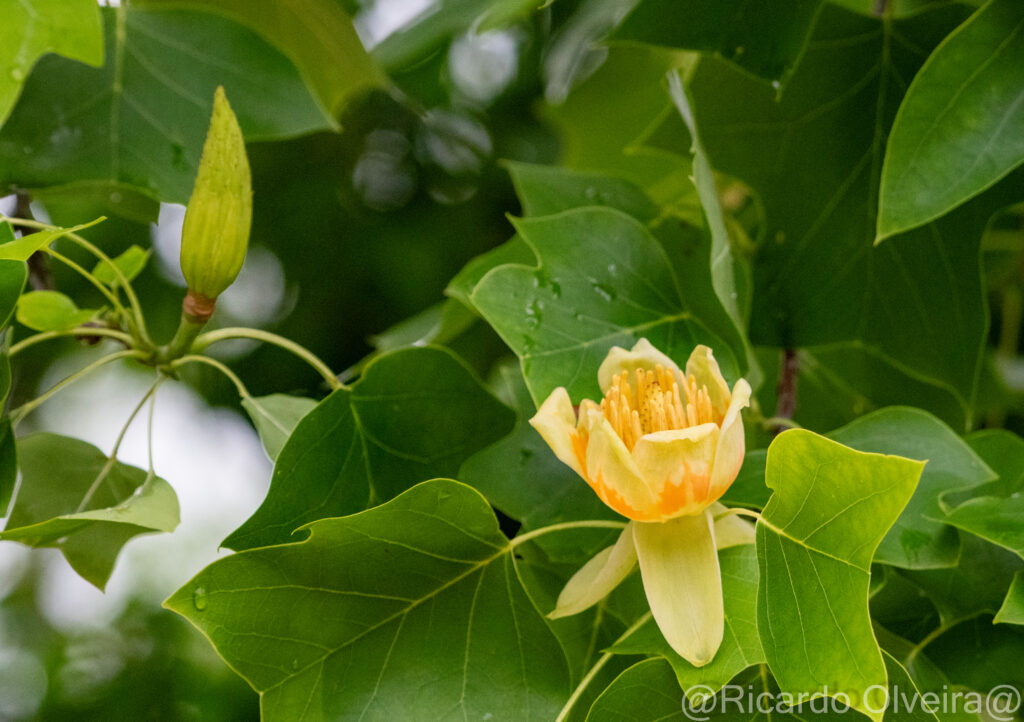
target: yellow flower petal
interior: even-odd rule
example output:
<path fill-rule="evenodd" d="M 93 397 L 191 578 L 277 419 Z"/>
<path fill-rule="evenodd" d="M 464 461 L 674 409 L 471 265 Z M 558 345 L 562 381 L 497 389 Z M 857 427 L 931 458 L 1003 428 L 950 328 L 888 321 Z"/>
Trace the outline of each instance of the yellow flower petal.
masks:
<path fill-rule="evenodd" d="M 529 421 L 555 453 L 557 458 L 583 476 L 585 475 L 574 450 L 572 439 L 576 429 L 576 418 L 571 401 L 565 388 L 561 387 L 555 389 L 543 403 L 536 413 Z"/>
<path fill-rule="evenodd" d="M 711 494 L 713 499 L 717 499 L 725 492 L 735 479 L 743 462 L 745 451 L 744 431 L 740 411 L 749 405 L 751 390 L 746 380 L 741 379 L 735 384 L 728 409 L 722 422 L 711 480 Z"/>
<path fill-rule="evenodd" d="M 706 423 L 698 426 L 652 433 L 644 436 L 635 445 L 632 454 L 642 476 L 657 499 L 651 518 L 663 520 L 686 514 L 694 514 L 704 509 L 713 499 L 710 495 L 712 474 L 719 437 L 719 427 L 713 423 Z"/>
<path fill-rule="evenodd" d="M 736 514 L 721 516 L 730 510 L 719 502 L 715 502 L 708 509 L 714 519 L 714 535 L 717 549 L 721 550 L 729 547 L 755 543 L 755 526 L 749 521 Z"/>
<path fill-rule="evenodd" d="M 644 588 L 654 618 L 669 645 L 688 662 L 698 667 L 709 663 L 717 652 L 724 636 L 724 612 L 720 572 L 710 512 L 705 511 L 698 515 L 684 516 L 662 523 L 637 523 L 632 525 Z"/>
<path fill-rule="evenodd" d="M 603 394 L 611 387 L 614 376 L 620 375 L 625 371 L 632 378 L 636 369 L 641 368 L 652 372 L 659 365 L 667 369 L 679 372 L 678 366 L 673 360 L 653 346 L 646 338 L 642 338 L 628 351 L 618 346 L 611 348 L 598 370 L 598 382 Z"/>
<path fill-rule="evenodd" d="M 634 568 L 637 560 L 631 522 L 622 532 L 615 544 L 598 553 L 570 578 L 557 600 L 556 608 L 547 616 L 552 619 L 573 615 L 583 611 L 600 601 L 618 586 Z"/>
<path fill-rule="evenodd" d="M 603 415 L 599 409 L 590 409 L 584 419 L 589 438 L 586 449 L 585 478 L 602 500 L 614 510 L 632 519 L 646 519 L 646 511 L 656 503 L 656 498 L 645 482 L 636 463 L 623 442 Z"/>
<path fill-rule="evenodd" d="M 716 418 L 720 419 L 724 416 L 729 405 L 731 396 L 730 391 L 710 348 L 704 345 L 698 345 L 691 353 L 686 365 L 685 375 L 695 377 L 697 387 L 706 386 L 714 410 L 717 414 Z"/>

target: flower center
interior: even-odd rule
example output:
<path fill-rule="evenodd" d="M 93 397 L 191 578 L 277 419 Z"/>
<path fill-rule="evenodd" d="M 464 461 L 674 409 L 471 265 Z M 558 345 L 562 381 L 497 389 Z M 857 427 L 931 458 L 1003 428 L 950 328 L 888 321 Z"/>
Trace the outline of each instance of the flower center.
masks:
<path fill-rule="evenodd" d="M 717 423 L 706 384 L 698 387 L 694 376 L 684 377 L 685 387 L 681 390 L 672 371 L 658 364 L 654 371 L 636 369 L 632 384 L 626 371 L 613 378 L 612 385 L 600 404 L 601 411 L 630 451 L 642 436 L 659 431 L 681 429 L 707 423 Z"/>

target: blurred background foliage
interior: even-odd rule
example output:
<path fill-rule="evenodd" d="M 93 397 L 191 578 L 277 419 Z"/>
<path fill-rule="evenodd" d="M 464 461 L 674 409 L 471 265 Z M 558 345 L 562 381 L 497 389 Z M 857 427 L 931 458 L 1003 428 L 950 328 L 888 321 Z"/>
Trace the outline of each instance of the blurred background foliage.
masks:
<path fill-rule="evenodd" d="M 459 330 L 446 341 L 484 377 L 508 350 L 486 323 L 444 303 L 446 285 L 468 261 L 512 237 L 506 215 L 522 212 L 504 161 L 564 165 L 619 174 L 640 186 L 660 205 L 699 214 L 689 174 L 688 137 L 680 124 L 648 127 L 667 102 L 662 82 L 670 49 L 604 44 L 633 4 L 616 0 L 560 0 L 546 4 L 468 0 L 338 0 L 390 81 L 356 88 L 336 119 L 299 108 L 287 122 L 300 133 L 265 133 L 248 145 L 255 196 L 251 250 L 239 281 L 223 296 L 215 323 L 274 329 L 312 350 L 336 370 L 353 370 L 374 350 L 432 337 L 443 317 Z M 153 594 L 126 595 L 121 608 L 94 624 L 66 625 L 46 608 L 48 555 L 7 556 L 0 583 L 0 719 L 85 720 L 257 720 L 257 699 L 184 620 L 155 606 Z M 105 214 L 109 216 L 86 235 L 113 256 L 133 244 L 155 248 L 155 258 L 137 282 L 155 338 L 168 338 L 178 320 L 183 284 L 176 266 L 182 207 L 102 186 L 94 193 L 52 187 L 32 195 L 32 213 L 66 226 Z M 1024 311 L 1024 208 L 1018 206 L 997 217 L 983 238 L 984 274 L 992 316 L 975 426 L 1002 426 L 1024 434 L 1024 361 L 1020 333 Z M 326 392 L 313 372 L 278 349 L 242 341 L 224 345 L 223 353 L 255 395 L 284 392 L 316 396 Z M 719 183 L 739 258 L 752 257 L 764 231 L 763 210 L 745 186 L 724 176 Z M 869 410 L 863 399 L 836 399 L 836 390 L 810 373 L 803 385 L 804 425 L 827 430 Z M 51 345 L 26 351 L 18 364 L 13 405 L 30 398 L 47 376 L 55 351 Z M 191 367 L 186 378 L 210 405 L 239 408 L 234 387 L 210 369 Z M 759 62 L 755 46 L 743 59 L 721 52 L 735 37 L 704 47 L 753 71 L 790 75 L 785 47 Z M 53 284 L 85 307 L 102 305 L 93 288 L 63 267 L 53 267 Z M 759 399 L 768 413 L 774 407 L 780 350 L 758 349 L 765 376 Z M 49 56 L 31 76 L 20 100 L 23 105 L 45 97 L 57 69 Z M 199 0 L 175 25 L 183 35 L 210 31 Z M 619 31 L 624 42 L 637 34 L 650 39 L 649 17 L 637 13 Z M 784 27 L 797 29 L 785 42 L 799 46 L 806 17 L 796 8 Z M 0 178 L 24 183 L 0 134 L 7 169 Z M 895 3 L 898 14 L 911 16 L 927 1 Z M 58 241 L 58 250 L 86 263 L 77 247 Z M 0 210 L 13 214 L 19 198 L 0 199 Z M 838 3 L 868 14 L 872 2 Z M 34 166 L 23 171 L 43 179 L 46 170 Z M 80 343 L 67 341 L 66 353 L 81 352 Z M 645 144 L 622 152 L 646 132 Z M 24 122 L 15 107 L 11 123 Z M 254 68 L 271 61 L 253 57 Z"/>

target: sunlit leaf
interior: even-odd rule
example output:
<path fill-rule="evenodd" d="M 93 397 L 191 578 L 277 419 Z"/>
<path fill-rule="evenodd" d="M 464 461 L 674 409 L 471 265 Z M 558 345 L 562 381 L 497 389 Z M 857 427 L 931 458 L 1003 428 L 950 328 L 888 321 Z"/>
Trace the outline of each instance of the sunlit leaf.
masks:
<path fill-rule="evenodd" d="M 911 498 L 924 464 L 898 457 L 861 453 L 804 430 L 789 430 L 777 437 L 768 451 L 766 481 L 774 493 L 757 525 L 757 543 L 760 571 L 758 595 L 758 628 L 766 659 L 783 691 L 822 694 L 823 685 L 849 693 L 852 707 L 880 721 L 879 685 L 887 685 L 887 671 L 872 630 L 868 607 L 870 566 L 875 550 Z"/>
<path fill-rule="evenodd" d="M 135 279 L 144 268 L 149 259 L 151 252 L 143 249 L 136 245 L 132 245 L 112 261 L 125 279 L 129 282 Z M 116 286 L 121 282 L 120 277 L 106 261 L 99 261 L 92 271 L 94 277 L 101 282 L 110 286 Z"/>
<path fill-rule="evenodd" d="M 87 309 L 79 309 L 72 299 L 57 291 L 44 290 L 29 292 L 21 296 L 17 305 L 16 318 L 18 322 L 27 327 L 39 331 L 60 331 L 72 328 L 86 322 L 95 316 L 98 311 Z"/>
<path fill-rule="evenodd" d="M 241 552 L 208 566 L 167 601 L 166 606 L 184 616 L 206 634 L 221 654 L 260 694 L 264 721 L 310 722 L 350 718 L 393 719 L 462 718 L 553 719 L 569 694 L 568 669 L 558 642 L 522 587 L 509 545 L 485 499 L 472 489 L 453 481 L 436 480 L 416 486 L 390 502 L 360 514 L 311 523 L 309 537 L 302 542 Z"/>

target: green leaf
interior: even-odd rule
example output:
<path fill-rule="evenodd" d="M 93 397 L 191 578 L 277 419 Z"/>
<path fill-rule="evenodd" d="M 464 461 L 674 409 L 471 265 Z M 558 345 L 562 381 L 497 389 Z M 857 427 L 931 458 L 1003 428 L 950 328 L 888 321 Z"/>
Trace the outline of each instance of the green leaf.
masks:
<path fill-rule="evenodd" d="M 830 438 L 858 451 L 895 455 L 927 462 L 913 496 L 894 525 L 885 536 L 874 555 L 873 562 L 911 569 L 918 569 L 956 566 L 960 557 L 959 539 L 955 530 L 939 521 L 945 514 L 940 506 L 940 496 L 952 490 L 973 487 L 993 479 L 995 475 L 961 438 L 936 418 L 919 409 L 894 407 L 881 410 L 863 417 L 829 434 Z"/>
<path fill-rule="evenodd" d="M 649 223 L 657 218 L 659 209 L 640 188 L 626 179 L 605 173 L 581 171 L 561 167 L 512 162 L 505 162 L 525 216 L 545 216 L 576 208 L 591 206 L 605 206 L 617 209 L 645 223 Z"/>
<path fill-rule="evenodd" d="M 0 245 L 0 260 L 27 261 L 34 253 L 47 247 L 51 243 L 67 234 L 79 231 L 101 222 L 104 219 L 100 218 L 89 223 L 67 228 L 48 229 L 26 235 L 16 240 L 11 240 Z"/>
<path fill-rule="evenodd" d="M 242 405 L 251 418 L 270 460 L 276 460 L 282 448 L 300 420 L 318 405 L 313 399 L 282 394 L 273 394 L 267 396 L 246 398 L 242 400 Z"/>
<path fill-rule="evenodd" d="M 764 233 L 754 261 L 754 298 L 750 325 L 753 343 L 789 348 L 850 342 L 882 357 L 906 376 L 952 393 L 961 409 L 959 422 L 967 425 L 986 335 L 987 312 L 980 278 L 978 240 L 993 211 L 1019 198 L 1019 179 L 1016 175 L 932 225 L 921 228 L 874 248 L 876 198 L 885 138 L 902 93 L 901 83 L 915 73 L 927 53 L 963 16 L 963 8 L 948 4 L 905 20 L 884 20 L 862 17 L 825 4 L 808 51 L 780 100 L 767 87 L 719 61 L 703 60 L 689 83 L 697 122 L 714 168 L 741 178 L 753 187 L 765 211 Z M 873 398 L 870 376 L 865 392 Z"/>
<path fill-rule="evenodd" d="M 128 249 L 112 260 L 115 265 L 128 282 L 133 281 L 144 268 L 151 254 L 150 250 L 145 250 L 136 245 L 132 245 Z M 120 278 L 106 261 L 99 261 L 92 271 L 93 276 L 102 283 L 112 287 L 117 286 L 120 282 Z"/>
<path fill-rule="evenodd" d="M 929 658 L 953 683 L 986 693 L 1004 684 L 1016 689 L 1009 694 L 1017 693 L 1018 706 L 1020 690 L 1024 687 L 1024 670 L 1020 662 L 1024 657 L 1024 632 L 1008 626 L 993 625 L 988 617 L 980 617 L 966 621 L 947 631 L 924 648 Z M 1020 709 L 1011 709 L 1008 718 L 1012 718 Z M 1000 711 L 999 717 L 1005 715 L 1005 711 Z M 983 713 L 983 719 L 989 716 Z"/>
<path fill-rule="evenodd" d="M 387 501 L 421 480 L 455 474 L 466 457 L 508 433 L 513 423 L 513 413 L 485 390 L 458 358 L 444 349 L 427 347 L 401 350 L 385 354 L 368 365 L 363 376 L 350 387 L 335 391 L 300 421 L 278 456 L 267 497 L 259 509 L 222 543 L 236 550 L 290 541 L 293 531 L 306 523 L 331 516 L 342 516 Z"/>
<path fill-rule="evenodd" d="M 721 498 L 722 503 L 731 506 L 741 506 L 756 509 L 762 509 L 770 498 L 771 492 L 767 487 L 765 477 L 767 453 L 767 449 L 754 449 L 746 453 L 737 478 Z"/>
<path fill-rule="evenodd" d="M 899 572 L 927 595 L 938 611 L 943 627 L 982 613 L 995 613 L 1005 601 L 1012 579 L 1016 573 L 1024 569 L 1024 561 L 1014 554 L 971 534 L 960 533 L 961 560 L 956 567 L 947 569 L 921 570 L 904 570 Z"/>
<path fill-rule="evenodd" d="M 472 324 L 477 318 L 473 312 L 463 304 L 452 300 L 446 300 L 396 324 L 385 331 L 371 337 L 370 341 L 379 352 L 385 352 L 409 346 L 423 346 L 431 344 L 444 345 L 456 338 Z"/>
<path fill-rule="evenodd" d="M 121 547 L 131 538 L 143 533 L 173 531 L 179 522 L 179 505 L 173 489 L 161 478 L 148 476 L 144 471 L 110 459 L 94 446 L 79 440 L 42 431 L 19 439 L 17 444 L 22 480 L 0 539 L 18 541 L 29 546 L 57 546 L 73 568 L 86 580 L 102 589 L 108 580 Z"/>
<path fill-rule="evenodd" d="M 821 5 L 821 0 L 763 0 L 753 3 L 742 0 L 642 0 L 613 35 L 614 41 L 633 41 L 666 47 L 710 52 L 721 56 L 760 78 L 773 81 L 778 89 L 791 73 L 805 50 L 810 32 Z"/>
<path fill-rule="evenodd" d="M 774 492 L 757 525 L 757 544 L 760 570 L 758 628 L 766 659 L 783 691 L 821 694 L 823 685 L 849 693 L 852 707 L 880 721 L 877 685 L 886 685 L 887 675 L 881 652 L 872 632 L 868 606 L 870 565 L 876 549 L 911 497 L 924 464 L 896 457 L 858 452 L 805 430 L 790 430 L 780 434 L 768 449 L 766 483 Z"/>
<path fill-rule="evenodd" d="M 703 343 L 713 348 L 726 377 L 735 379 L 738 366 L 729 348 L 694 316 L 688 288 L 682 286 L 666 253 L 654 237 L 636 220 L 610 208 L 581 208 L 552 216 L 514 220 L 518 232 L 541 259 L 539 268 L 509 264 L 490 271 L 473 290 L 472 303 L 521 359 L 524 376 L 535 402 L 541 402 L 555 387 L 566 386 L 572 399 L 598 398 L 596 370 L 611 346 L 631 347 L 642 336 L 678 362 L 684 362 L 695 345 Z"/>
<path fill-rule="evenodd" d="M 654 658 L 639 662 L 623 672 L 608 686 L 594 702 L 586 719 L 590 722 L 684 722 L 689 718 L 682 713 L 680 702 L 683 695 L 669 665 L 664 659 Z"/>
<path fill-rule="evenodd" d="M 0 516 L 6 516 L 9 505 L 16 485 L 18 468 L 17 451 L 13 429 L 9 418 L 3 417 L 0 421 Z M 6 368 L 9 375 L 9 365 L 5 355 L 0 363 Z"/>
<path fill-rule="evenodd" d="M 241 552 L 213 563 L 170 597 L 164 605 L 184 616 L 206 634 L 227 662 L 260 693 L 264 721 L 310 722 L 360 717 L 378 719 L 484 718 L 488 714 L 515 720 L 552 720 L 569 694 L 568 668 L 558 642 L 522 587 L 510 546 L 485 499 L 470 488 L 453 481 L 437 480 L 420 484 L 382 506 L 344 518 L 322 520 L 309 525 L 310 536 L 303 542 Z"/>
<path fill-rule="evenodd" d="M 903 100 L 889 136 L 881 179 L 878 222 L 878 239 L 914 228 L 941 216 L 997 182 L 1024 161 L 1024 69 L 1024 6 L 1017 0 L 990 0 L 936 48 L 913 80 Z"/>
<path fill-rule="evenodd" d="M 28 277 L 27 267 L 24 262 L 0 259 L 0 330 L 4 329 L 14 311 Z"/>
<path fill-rule="evenodd" d="M 648 147 L 644 142 L 652 127 L 652 121 L 676 114 L 664 84 L 665 72 L 693 64 L 694 56 L 639 45 L 639 47 L 610 47 L 607 59 L 560 104 L 543 108 L 544 115 L 555 126 L 563 142 L 563 164 L 575 169 L 610 173 L 631 181 L 643 190 L 661 207 L 686 201 L 695 207 L 695 193 L 688 159 L 677 152 Z"/>
<path fill-rule="evenodd" d="M 475 310 L 471 297 L 473 290 L 479 281 L 492 269 L 505 264 L 535 264 L 537 260 L 535 254 L 520 236 L 515 235 L 508 241 L 469 261 L 452 279 L 445 290 L 446 295 L 458 300 L 468 307 Z"/>
<path fill-rule="evenodd" d="M 1019 625 L 1024 625 L 1024 571 L 1018 571 L 1014 577 L 1002 606 L 999 609 L 994 619 L 995 623 L 1005 623 Z"/>
<path fill-rule="evenodd" d="M 75 327 L 91 319 L 97 314 L 97 310 L 79 309 L 72 299 L 57 291 L 45 290 L 41 291 L 32 291 L 22 295 L 17 304 L 16 318 L 18 322 L 27 327 L 39 331 L 61 331 Z"/>
<path fill-rule="evenodd" d="M 977 495 L 987 495 L 1008 497 L 1024 488 L 1024 439 L 1009 431 L 1002 429 L 987 429 L 972 433 L 965 439 L 971 447 L 998 475 L 999 479 L 991 484 L 976 489 Z"/>
<path fill-rule="evenodd" d="M 527 423 L 536 411 L 517 364 L 504 363 L 498 368 L 495 382 L 499 396 L 517 410 L 517 423 L 511 434 L 469 457 L 458 472 L 458 478 L 478 490 L 497 508 L 522 524 L 522 532 L 562 522 L 590 519 L 620 520 L 621 516 L 610 509 L 574 471 L 557 459 L 537 432 Z M 554 561 L 580 564 L 615 541 L 620 532 L 606 529 L 543 535 L 534 541 Z"/>
<path fill-rule="evenodd" d="M 184 203 L 189 198 L 209 120 L 215 87 L 222 83 L 248 141 L 294 136 L 332 127 L 332 123 L 309 94 L 290 61 L 245 27 L 210 14 L 132 9 L 104 9 L 107 55 L 104 67 L 95 70 L 56 56 L 43 59 L 25 87 L 21 101 L 0 133 L 0 184 L 14 183 L 29 188 L 71 184 L 102 187 L 114 199 L 126 184 L 161 201 Z"/>
<path fill-rule="evenodd" d="M 722 549 L 719 554 L 722 578 L 722 590 L 725 612 L 725 633 L 722 644 L 713 660 L 704 667 L 694 667 L 671 649 L 654 622 L 650 621 L 629 636 L 613 645 L 609 651 L 621 654 L 660 655 L 669 661 L 680 686 L 688 693 L 710 694 L 718 691 L 744 669 L 765 661 L 757 629 L 757 611 L 756 598 L 759 576 L 757 555 L 754 546 L 748 544 Z"/>
<path fill-rule="evenodd" d="M 289 58 L 322 104 L 335 118 L 340 117 L 347 102 L 360 93 L 386 84 L 386 79 L 364 49 L 342 4 L 333 0 L 143 0 L 143 5 L 199 9 L 224 15 L 252 29 Z"/>
<path fill-rule="evenodd" d="M 1008 498 L 988 496 L 972 499 L 951 510 L 942 518 L 944 522 L 994 543 L 1024 558 L 1024 513 L 1024 497 L 1018 493 Z"/>
<path fill-rule="evenodd" d="M 102 64 L 104 55 L 99 8 L 95 0 L 23 0 L 4 4 L 4 41 L 0 48 L 0 128 L 4 124 L 19 95 L 22 85 L 38 59 L 45 54 L 52 52 L 95 66 Z"/>

